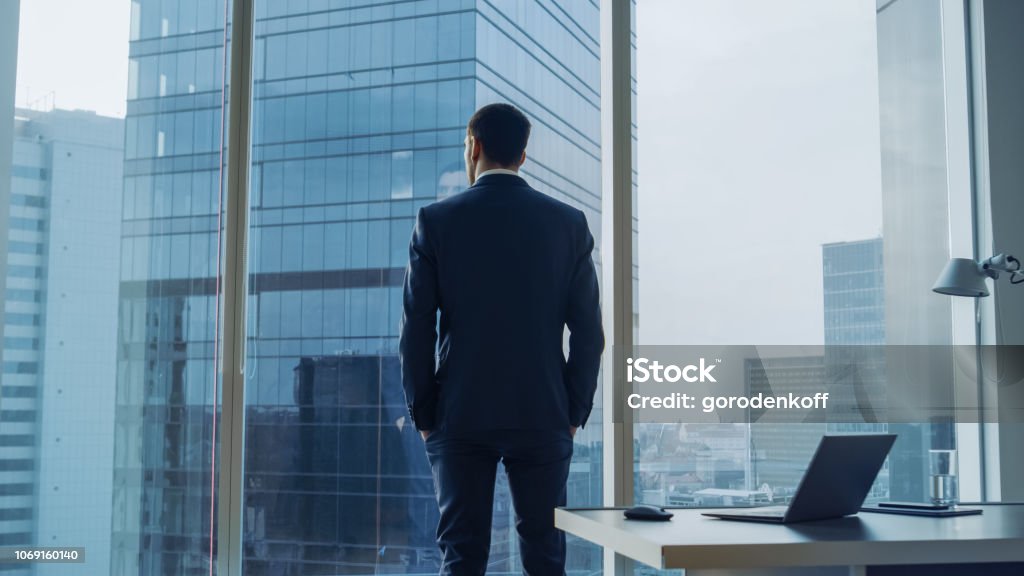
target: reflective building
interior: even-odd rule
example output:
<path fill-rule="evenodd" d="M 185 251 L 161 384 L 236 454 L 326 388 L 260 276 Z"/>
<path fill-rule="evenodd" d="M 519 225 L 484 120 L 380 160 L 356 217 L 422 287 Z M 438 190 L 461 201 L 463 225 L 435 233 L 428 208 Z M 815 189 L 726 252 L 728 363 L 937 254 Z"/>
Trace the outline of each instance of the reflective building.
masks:
<path fill-rule="evenodd" d="M 597 2 L 430 0 L 403 3 L 312 0 L 286 3 L 256 0 L 250 188 L 249 275 L 243 547 L 246 574 L 328 574 L 437 573 L 439 558 L 433 539 L 437 511 L 420 435 L 406 422 L 396 355 L 403 275 L 414 216 L 419 207 L 462 190 L 467 185 L 462 157 L 466 122 L 476 108 L 492 101 L 510 101 L 529 115 L 534 127 L 522 174 L 534 187 L 583 209 L 600 245 L 599 11 Z M 112 554 L 115 574 L 205 574 L 212 544 L 210 493 L 216 407 L 213 336 L 216 330 L 218 231 L 224 30 L 223 5 L 205 0 L 175 2 L 134 1 L 129 95 L 120 312 L 118 435 Z M 570 503 L 595 504 L 601 496 L 600 411 L 577 439 L 570 481 Z M 513 513 L 502 474 L 498 477 L 490 573 L 520 573 Z M 601 557 L 598 549 L 572 540 L 569 551 L 569 572 L 599 570 Z"/>

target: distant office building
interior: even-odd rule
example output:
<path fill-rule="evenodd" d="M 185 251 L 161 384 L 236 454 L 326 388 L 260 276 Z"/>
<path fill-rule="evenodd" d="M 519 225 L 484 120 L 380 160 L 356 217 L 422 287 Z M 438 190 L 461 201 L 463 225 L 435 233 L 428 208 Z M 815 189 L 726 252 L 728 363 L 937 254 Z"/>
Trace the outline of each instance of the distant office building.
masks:
<path fill-rule="evenodd" d="M 8 252 L 3 276 L 7 286 L 3 322 L 2 410 L 0 414 L 0 496 L 0 545 L 81 546 L 97 551 L 109 549 L 111 476 L 112 471 L 118 256 L 122 182 L 123 120 L 81 111 L 15 109 L 12 189 L 9 205 Z M 107 572 L 106 552 L 89 556 L 89 565 L 43 564 L 34 567 L 33 574 L 94 574 Z M 29 567 L 11 563 L 0 566 L 0 572 L 29 572 Z"/>
<path fill-rule="evenodd" d="M 709 488 L 700 490 L 694 493 L 695 505 L 705 507 L 723 507 L 767 505 L 772 502 L 771 495 L 765 490 L 748 490 Z"/>
<path fill-rule="evenodd" d="M 800 411 L 791 413 L 778 410 L 751 410 L 750 414 L 750 489 L 758 489 L 766 485 L 775 499 L 783 501 L 794 492 L 813 453 L 826 429 L 823 419 L 824 413 Z M 749 359 L 745 361 L 745 381 L 748 395 L 794 394 L 808 396 L 824 391 L 826 370 L 824 356 L 797 356 L 791 357 Z"/>
<path fill-rule="evenodd" d="M 822 248 L 824 311 L 824 332 L 826 345 L 880 345 L 885 344 L 885 294 L 883 258 L 883 241 L 881 237 L 865 240 L 825 244 Z"/>
<path fill-rule="evenodd" d="M 882 471 L 872 490 L 870 497 L 909 501 L 923 500 L 927 497 L 925 480 L 928 449 L 950 431 L 945 427 L 919 423 L 871 424 L 874 407 L 884 405 L 889 378 L 882 346 L 889 344 L 886 327 L 893 325 L 893 319 L 885 316 L 887 306 L 884 267 L 884 242 L 882 238 L 823 245 L 823 258 L 825 313 L 826 363 L 833 368 L 842 364 L 857 364 L 860 373 L 846 379 L 851 385 L 840 389 L 846 393 L 845 406 L 855 406 L 863 420 L 858 424 L 852 416 L 846 424 L 830 424 L 829 431 L 833 433 L 866 433 L 889 432 L 897 434 L 898 438 Z M 899 309 L 917 309 L 911 305 Z M 841 378 L 835 374 L 831 374 L 835 381 Z M 865 346 L 858 352 L 859 345 Z"/>
<path fill-rule="evenodd" d="M 811 395 L 822 391 L 830 394 L 828 416 L 833 422 L 825 423 L 825 413 L 808 416 L 804 421 L 755 423 L 751 425 L 752 459 L 755 486 L 769 484 L 776 499 L 785 499 L 793 494 L 822 434 L 884 432 L 886 425 L 872 423 L 879 403 L 884 402 L 885 386 L 884 358 L 880 346 L 885 343 L 884 283 L 881 238 L 867 240 L 827 244 L 823 246 L 823 282 L 824 356 L 768 359 L 748 361 L 747 382 L 751 393 L 776 389 Z M 887 491 L 887 471 L 883 471 L 872 495 Z M 752 410 L 752 420 L 762 415 Z"/>
<path fill-rule="evenodd" d="M 832 434 L 851 433 L 880 433 L 889 431 L 891 426 L 883 422 L 887 391 L 887 377 L 884 350 L 886 335 L 884 255 L 884 240 L 880 237 L 864 240 L 825 244 L 822 248 L 824 311 L 825 357 L 827 375 L 836 406 L 837 422 L 828 424 L 827 431 Z M 921 458 L 908 453 L 905 443 L 898 443 L 893 449 L 868 498 L 890 497 L 891 462 L 903 462 L 907 458 Z"/>
<path fill-rule="evenodd" d="M 701 480 L 703 487 L 730 489 L 740 489 L 744 487 L 749 474 L 749 431 L 746 426 L 737 424 L 685 424 L 683 428 L 682 440 L 695 450 L 695 475 Z M 675 479 L 685 486 L 687 480 L 685 476 Z"/>
<path fill-rule="evenodd" d="M 493 101 L 510 101 L 532 118 L 533 130 L 523 176 L 536 187 L 583 210 L 600 245 L 601 225 L 599 10 L 595 2 L 548 4 L 469 0 L 351 3 L 255 1 L 255 19 L 248 326 L 246 460 L 243 529 L 244 571 L 248 574 L 306 574 L 437 573 L 421 440 L 405 417 L 395 370 L 402 280 L 417 208 L 464 189 L 463 141 L 468 118 L 477 107 Z M 133 7 L 125 176 L 126 201 L 120 298 L 122 325 L 119 358 L 118 453 L 127 455 L 115 465 L 113 574 L 204 574 L 209 562 L 212 393 L 218 208 L 223 6 L 218 2 L 178 3 L 138 0 Z M 586 438 L 600 438 L 600 408 L 578 439 L 570 478 L 571 502 L 596 505 L 600 495 L 601 444 L 585 445 Z M 520 572 L 512 512 L 502 472 L 496 493 L 491 573 Z M 600 570 L 600 549 L 570 542 L 569 571 Z M 349 393 L 365 399 L 329 417 L 305 400 L 349 399 Z M 313 437 L 313 446 L 292 443 L 304 435 Z M 295 467 L 316 471 L 295 479 Z M 301 483 L 273 494 L 273 486 Z"/>
<path fill-rule="evenodd" d="M 886 425 L 872 423 L 883 416 L 886 396 L 886 380 L 884 350 L 885 338 L 885 296 L 882 237 L 865 240 L 825 244 L 822 249 L 825 351 L 826 370 L 834 407 L 833 412 L 841 422 L 829 425 L 829 432 L 882 432 Z"/>
<path fill-rule="evenodd" d="M 696 506 L 693 494 L 697 490 L 709 488 L 742 489 L 746 483 L 749 454 L 749 436 L 746 424 L 662 423 L 637 424 L 635 435 L 636 455 L 634 486 L 634 499 L 638 502 L 661 505 L 684 506 Z"/>
<path fill-rule="evenodd" d="M 833 411 L 842 422 L 830 425 L 829 432 L 879 432 L 885 430 L 885 425 L 872 423 L 883 415 L 886 396 L 885 350 L 885 296 L 882 237 L 866 240 L 825 244 L 822 248 L 824 311 L 825 357 L 828 382 L 835 407 Z"/>

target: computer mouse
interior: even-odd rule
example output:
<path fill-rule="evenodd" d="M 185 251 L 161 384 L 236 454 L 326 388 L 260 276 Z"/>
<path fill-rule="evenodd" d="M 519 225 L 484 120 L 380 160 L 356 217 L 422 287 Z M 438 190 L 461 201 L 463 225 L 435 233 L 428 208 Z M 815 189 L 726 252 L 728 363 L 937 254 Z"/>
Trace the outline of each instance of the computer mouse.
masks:
<path fill-rule="evenodd" d="M 672 518 L 674 514 L 665 510 L 665 509 L 654 505 L 640 504 L 632 507 L 624 511 L 625 518 L 633 520 L 658 521 L 667 521 Z"/>

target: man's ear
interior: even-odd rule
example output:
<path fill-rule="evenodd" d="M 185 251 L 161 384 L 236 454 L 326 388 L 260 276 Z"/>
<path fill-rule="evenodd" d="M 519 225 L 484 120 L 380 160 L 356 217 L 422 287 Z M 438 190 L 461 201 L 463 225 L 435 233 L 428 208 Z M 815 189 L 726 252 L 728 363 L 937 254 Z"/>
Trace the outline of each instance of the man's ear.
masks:
<path fill-rule="evenodd" d="M 471 159 L 476 162 L 483 152 L 482 144 L 478 138 L 472 137 L 472 144 Z"/>
<path fill-rule="evenodd" d="M 526 150 L 524 149 L 517 165 L 517 168 L 521 166 L 525 163 L 526 157 Z"/>

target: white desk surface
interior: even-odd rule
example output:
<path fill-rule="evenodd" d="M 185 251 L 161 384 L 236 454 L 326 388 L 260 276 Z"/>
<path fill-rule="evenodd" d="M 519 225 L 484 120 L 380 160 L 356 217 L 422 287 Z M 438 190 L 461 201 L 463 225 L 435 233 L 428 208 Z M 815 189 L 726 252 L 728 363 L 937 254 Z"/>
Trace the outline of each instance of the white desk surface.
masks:
<path fill-rule="evenodd" d="M 1024 504 L 979 505 L 984 511 L 982 515 L 936 518 L 861 512 L 854 517 L 784 525 L 720 520 L 700 515 L 710 509 L 670 509 L 675 515 L 670 522 L 649 522 L 624 520 L 622 509 L 556 509 L 555 525 L 564 531 L 656 568 L 727 569 L 810 566 L 861 566 L 870 565 L 1024 561 Z"/>

